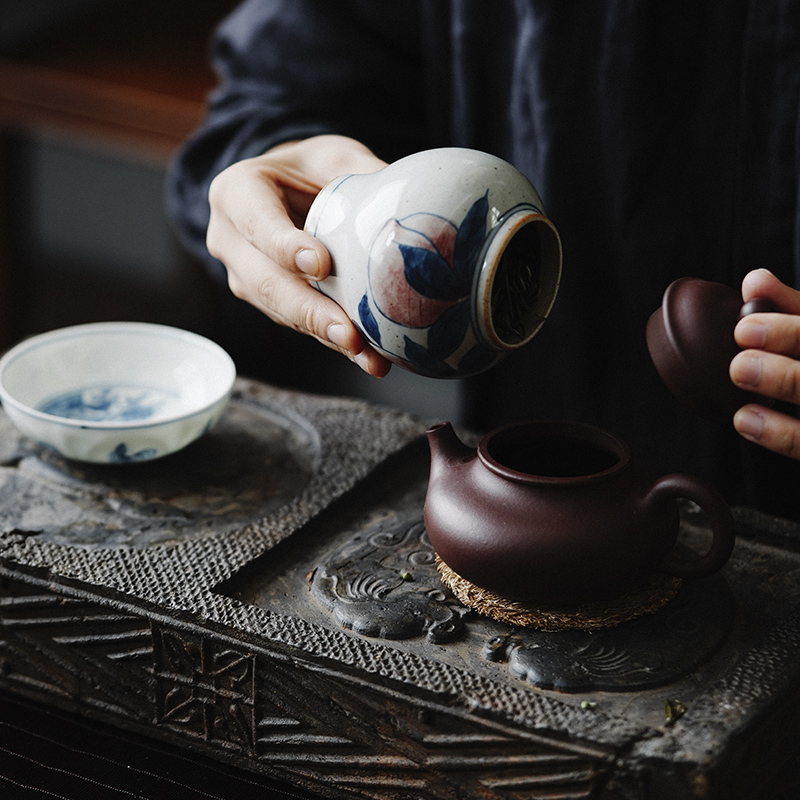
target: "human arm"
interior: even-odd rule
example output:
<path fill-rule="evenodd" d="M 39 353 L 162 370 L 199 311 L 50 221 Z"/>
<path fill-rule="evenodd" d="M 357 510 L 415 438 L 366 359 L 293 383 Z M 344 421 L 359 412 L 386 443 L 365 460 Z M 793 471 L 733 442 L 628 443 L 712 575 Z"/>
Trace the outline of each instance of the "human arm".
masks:
<path fill-rule="evenodd" d="M 424 147 L 424 120 L 421 112 L 417 3 L 406 0 L 385 4 L 367 0 L 251 0 L 242 4 L 219 28 L 213 45 L 213 61 L 220 83 L 210 98 L 205 120 L 172 161 L 167 179 L 167 208 L 183 244 L 206 264 L 219 281 L 228 281 L 234 292 L 282 323 L 310 333 L 348 353 L 354 360 L 361 355 L 363 345 L 350 321 L 322 295 L 300 282 L 296 260 L 276 255 L 301 247 L 303 219 L 315 192 L 335 176 L 378 168 L 383 163 L 357 142 L 366 142 L 387 161 Z M 258 221 L 262 208 L 269 218 L 271 227 L 262 220 L 258 226 L 258 247 L 245 241 L 235 244 L 233 234 Z M 384 373 L 388 366 L 368 352 L 357 362 L 371 374 Z M 322 278 L 330 263 L 323 247 L 311 242 Z M 287 275 L 255 267 L 257 263 L 283 266 Z M 210 199 L 212 182 L 215 186 L 213 219 Z M 344 328 L 330 328 L 338 320 Z"/>
<path fill-rule="evenodd" d="M 741 319 L 735 328 L 735 340 L 744 350 L 732 359 L 729 370 L 732 381 L 743 389 L 777 400 L 795 404 L 800 403 L 800 339 L 800 292 L 784 284 L 767 270 L 760 269 L 747 274 L 742 285 L 742 295 L 745 302 L 758 298 L 771 300 L 781 313 L 754 313 Z M 744 437 L 778 453 L 800 460 L 800 420 L 780 411 L 753 402 L 739 409 L 733 419 L 734 428 Z"/>
<path fill-rule="evenodd" d="M 218 28 L 212 42 L 211 59 L 219 83 L 209 97 L 204 119 L 171 160 L 167 174 L 166 197 L 167 211 L 183 244 L 223 280 L 223 267 L 209 256 L 205 241 L 210 212 L 208 194 L 212 179 L 234 163 L 261 155 L 279 144 L 326 134 L 339 134 L 365 143 L 384 160 L 393 160 L 425 146 L 425 122 L 420 110 L 421 71 L 415 3 L 406 0 L 384 3 L 362 0 L 250 0 L 241 4 Z"/>

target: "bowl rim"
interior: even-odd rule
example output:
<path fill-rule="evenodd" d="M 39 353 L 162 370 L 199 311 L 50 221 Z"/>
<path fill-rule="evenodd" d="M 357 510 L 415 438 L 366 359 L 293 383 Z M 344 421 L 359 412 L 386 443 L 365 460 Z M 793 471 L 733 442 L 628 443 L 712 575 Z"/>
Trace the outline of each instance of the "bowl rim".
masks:
<path fill-rule="evenodd" d="M 9 406 L 28 417 L 51 425 L 55 424 L 78 429 L 104 431 L 132 431 L 156 428 L 187 420 L 210 412 L 230 395 L 237 375 L 235 363 L 228 352 L 217 343 L 197 333 L 176 327 L 158 323 L 140 322 L 111 321 L 80 324 L 56 329 L 27 337 L 6 351 L 0 358 L 0 402 L 5 406 Z M 177 339 L 199 347 L 216 356 L 228 371 L 223 390 L 202 406 L 156 420 L 136 420 L 128 422 L 112 421 L 90 421 L 61 416 L 41 411 L 19 400 L 6 389 L 4 379 L 6 369 L 29 352 L 55 340 L 69 338 L 81 339 L 88 335 L 101 335 L 108 332 L 142 334 L 163 338 Z"/>

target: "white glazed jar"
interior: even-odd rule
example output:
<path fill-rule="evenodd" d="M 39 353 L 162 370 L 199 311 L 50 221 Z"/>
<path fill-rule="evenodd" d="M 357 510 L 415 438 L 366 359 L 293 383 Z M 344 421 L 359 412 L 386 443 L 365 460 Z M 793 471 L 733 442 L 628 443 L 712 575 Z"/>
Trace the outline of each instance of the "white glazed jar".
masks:
<path fill-rule="evenodd" d="M 558 291 L 562 261 L 559 234 L 544 213 L 541 199 L 528 179 L 507 162 L 485 153 L 463 148 L 444 148 L 420 152 L 400 160 L 375 173 L 341 176 L 324 187 L 310 208 L 305 228 L 328 248 L 332 258 L 331 275 L 316 287 L 342 307 L 373 347 L 390 360 L 418 374 L 440 378 L 461 377 L 482 372 L 531 339 L 546 320 Z"/>

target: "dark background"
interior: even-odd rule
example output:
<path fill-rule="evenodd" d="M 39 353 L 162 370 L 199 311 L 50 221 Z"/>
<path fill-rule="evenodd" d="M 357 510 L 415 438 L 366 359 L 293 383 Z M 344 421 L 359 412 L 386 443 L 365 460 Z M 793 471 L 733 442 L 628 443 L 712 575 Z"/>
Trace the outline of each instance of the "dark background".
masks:
<path fill-rule="evenodd" d="M 141 320 L 185 327 L 213 338 L 229 350 L 242 374 L 283 386 L 330 394 L 355 395 L 411 411 L 427 418 L 459 420 L 461 384 L 423 379 L 396 368 L 383 382 L 367 377 L 355 366 L 311 340 L 275 326 L 208 277 L 203 265 L 191 260 L 179 243 L 164 212 L 164 178 L 171 156 L 202 118 L 205 98 L 216 82 L 209 61 L 209 41 L 216 23 L 237 3 L 231 0 L 4 0 L 0 8 L 0 352 L 27 335 L 68 325 L 101 320 Z"/>

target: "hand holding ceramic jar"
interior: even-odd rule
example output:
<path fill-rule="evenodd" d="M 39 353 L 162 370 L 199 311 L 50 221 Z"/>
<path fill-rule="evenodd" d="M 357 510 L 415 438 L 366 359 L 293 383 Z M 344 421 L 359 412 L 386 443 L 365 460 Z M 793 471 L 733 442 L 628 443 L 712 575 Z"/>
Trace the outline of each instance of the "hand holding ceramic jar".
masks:
<path fill-rule="evenodd" d="M 323 189 L 340 176 L 381 171 L 386 165 L 361 143 L 343 136 L 320 136 L 280 145 L 261 156 L 236 163 L 215 178 L 209 197 L 211 214 L 207 237 L 209 251 L 226 265 L 231 290 L 277 322 L 313 336 L 328 347 L 338 350 L 369 374 L 380 377 L 390 370 L 390 359 L 369 343 L 368 331 L 377 307 L 381 313 L 386 304 L 373 294 L 364 306 L 367 328 L 358 329 L 355 316 L 313 285 L 329 277 L 332 259 L 325 245 L 308 231 L 300 230 L 311 207 Z M 753 313 L 735 325 L 735 342 L 725 367 L 733 384 L 751 394 L 731 411 L 734 426 L 742 436 L 783 455 L 800 460 L 800 421 L 767 407 L 771 399 L 800 403 L 800 292 L 794 291 L 765 270 L 756 270 L 744 280 L 741 298 L 734 289 L 736 303 L 765 297 L 782 313 Z M 401 241 L 409 255 L 434 248 L 432 238 L 422 231 L 432 245 L 418 248 L 419 241 Z M 420 239 L 415 227 L 398 223 L 401 236 Z M 467 213 L 450 222 L 455 228 L 469 229 Z M 412 336 L 410 350 L 427 357 L 431 350 L 415 347 Z M 412 282 L 427 270 L 412 269 Z M 393 307 L 388 316 L 398 317 Z M 420 314 L 427 309 L 418 303 Z"/>
<path fill-rule="evenodd" d="M 341 136 L 321 136 L 277 147 L 256 158 L 237 162 L 215 178 L 209 196 L 211 215 L 207 238 L 208 250 L 228 267 L 230 289 L 278 322 L 310 335 L 348 356 L 370 375 L 383 376 L 392 362 L 431 378 L 460 377 L 485 371 L 507 353 L 526 344 L 543 325 L 555 300 L 561 275 L 561 245 L 557 231 L 544 214 L 541 199 L 529 181 L 509 163 L 483 152 L 461 148 L 445 148 L 419 152 L 387 166 L 361 144 Z M 304 232 L 296 228 L 306 216 Z"/>
<path fill-rule="evenodd" d="M 314 337 L 323 344 L 342 353 L 369 374 L 380 378 L 388 372 L 390 363 L 369 346 L 343 309 L 334 302 L 312 288 L 308 283 L 326 279 L 330 270 L 330 255 L 320 241 L 302 230 L 303 221 L 314 199 L 323 187 L 337 176 L 377 171 L 386 165 L 358 141 L 341 136 L 317 136 L 306 140 L 279 145 L 260 156 L 235 163 L 215 177 L 209 193 L 210 217 L 207 233 L 208 251 L 226 266 L 231 291 L 278 323 Z"/>

